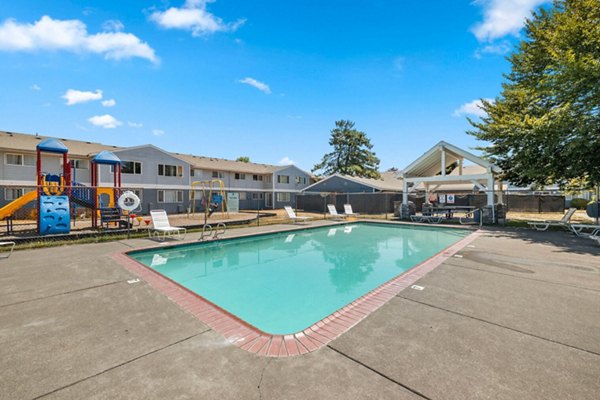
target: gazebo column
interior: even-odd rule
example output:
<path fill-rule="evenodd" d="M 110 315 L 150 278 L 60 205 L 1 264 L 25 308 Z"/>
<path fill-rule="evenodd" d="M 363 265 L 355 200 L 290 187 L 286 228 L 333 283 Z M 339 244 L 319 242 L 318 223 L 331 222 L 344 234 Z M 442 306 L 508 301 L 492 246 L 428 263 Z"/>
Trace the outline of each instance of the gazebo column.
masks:
<path fill-rule="evenodd" d="M 489 173 L 488 172 L 487 179 L 487 205 L 493 207 L 494 203 L 494 179 L 493 174 Z"/>

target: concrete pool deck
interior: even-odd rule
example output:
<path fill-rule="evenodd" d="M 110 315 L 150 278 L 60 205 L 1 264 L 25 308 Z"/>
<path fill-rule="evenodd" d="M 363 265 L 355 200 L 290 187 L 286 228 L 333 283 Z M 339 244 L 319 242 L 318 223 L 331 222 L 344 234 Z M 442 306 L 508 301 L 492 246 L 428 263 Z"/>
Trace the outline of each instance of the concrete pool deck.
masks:
<path fill-rule="evenodd" d="M 600 388 L 600 247 L 592 241 L 561 232 L 506 230 L 487 230 L 472 243 L 417 282 L 424 290 L 405 289 L 346 333 L 319 350 L 301 356 L 282 358 L 262 357 L 240 349 L 112 260 L 114 252 L 147 246 L 154 242 L 144 239 L 19 251 L 0 263 L 0 399 L 200 398 L 205 399 L 382 399 L 596 399 Z M 230 230 L 227 236 L 299 227 L 292 224 Z"/>

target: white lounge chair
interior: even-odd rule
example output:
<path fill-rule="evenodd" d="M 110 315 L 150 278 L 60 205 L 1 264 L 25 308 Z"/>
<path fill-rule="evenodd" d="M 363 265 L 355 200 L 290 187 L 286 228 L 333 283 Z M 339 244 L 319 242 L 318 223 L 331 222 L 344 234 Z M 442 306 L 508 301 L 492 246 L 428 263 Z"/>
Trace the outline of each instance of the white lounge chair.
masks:
<path fill-rule="evenodd" d="M 590 237 L 598 235 L 600 232 L 600 225 L 588 224 L 569 224 L 568 227 L 575 235 L 580 236 L 586 236 Z"/>
<path fill-rule="evenodd" d="M 0 247 L 6 246 L 11 248 L 10 249 L 4 252 L 0 253 L 0 259 L 5 258 L 9 258 L 13 251 L 16 243 L 13 241 L 8 241 L 4 242 L 0 242 Z"/>
<path fill-rule="evenodd" d="M 328 211 L 332 219 L 336 219 L 340 220 L 341 219 L 345 219 L 347 216 L 344 214 L 340 214 L 338 213 L 336 208 L 335 205 L 331 204 L 329 204 L 327 205 Z"/>
<path fill-rule="evenodd" d="M 529 226 L 534 229 L 539 231 L 543 231 L 547 230 L 551 226 L 559 226 L 564 228 L 569 229 L 569 221 L 576 211 L 576 208 L 570 208 L 564 215 L 562 219 L 559 221 L 548 220 L 544 221 L 536 221 L 528 222 Z"/>
<path fill-rule="evenodd" d="M 353 212 L 351 204 L 344 204 L 344 214 L 347 216 L 351 216 L 356 217 L 360 215 L 359 213 L 355 213 Z"/>
<path fill-rule="evenodd" d="M 294 211 L 290 206 L 284 206 L 284 208 L 288 216 L 294 223 L 304 221 L 306 221 L 310 218 L 308 217 L 302 216 L 297 216 Z"/>
<path fill-rule="evenodd" d="M 172 237 L 173 233 L 176 238 L 180 240 L 184 239 L 186 232 L 186 228 L 178 227 L 171 226 L 169 222 L 167 214 L 165 210 L 151 210 L 150 213 L 152 221 L 152 228 L 149 228 L 149 236 L 155 235 L 159 241 L 160 240 L 164 240 L 167 236 Z M 162 234 L 162 239 L 161 238 L 161 232 Z"/>
<path fill-rule="evenodd" d="M 412 222 L 417 222 L 440 224 L 445 218 L 444 216 L 440 216 L 426 215 L 419 216 L 415 215 L 411 215 L 410 218 Z"/>

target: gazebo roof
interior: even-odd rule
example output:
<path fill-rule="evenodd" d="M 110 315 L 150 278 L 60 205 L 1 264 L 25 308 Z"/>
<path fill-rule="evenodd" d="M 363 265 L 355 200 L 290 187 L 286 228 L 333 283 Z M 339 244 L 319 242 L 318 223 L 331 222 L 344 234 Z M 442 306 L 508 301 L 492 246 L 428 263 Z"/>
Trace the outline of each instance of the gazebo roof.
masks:
<path fill-rule="evenodd" d="M 444 169 L 453 163 L 462 160 L 467 160 L 486 169 L 494 173 L 499 173 L 503 171 L 500 168 L 493 164 L 471 153 L 444 141 L 441 141 L 398 173 L 402 178 L 421 177 L 433 177 L 442 174 L 442 163 L 444 163 Z"/>

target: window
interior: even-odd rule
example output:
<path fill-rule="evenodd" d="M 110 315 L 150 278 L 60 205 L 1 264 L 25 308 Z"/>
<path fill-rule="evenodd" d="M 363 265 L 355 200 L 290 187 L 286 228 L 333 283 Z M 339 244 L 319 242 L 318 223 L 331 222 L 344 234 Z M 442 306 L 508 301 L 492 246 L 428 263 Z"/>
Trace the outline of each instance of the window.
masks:
<path fill-rule="evenodd" d="M 5 200 L 10 201 L 15 200 L 22 196 L 26 193 L 35 190 L 32 188 L 5 188 Z"/>
<path fill-rule="evenodd" d="M 122 161 L 121 168 L 121 173 L 126 174 L 138 174 L 138 175 L 142 173 L 142 164 L 141 162 L 133 161 Z"/>
<path fill-rule="evenodd" d="M 219 171 L 212 171 L 212 178 L 221 179 L 223 178 L 223 173 Z"/>
<path fill-rule="evenodd" d="M 278 175 L 277 177 L 277 181 L 278 183 L 289 184 L 290 178 L 289 180 L 289 176 L 285 175 Z"/>
<path fill-rule="evenodd" d="M 143 199 L 142 195 L 143 193 L 143 189 L 128 189 L 131 191 L 136 195 L 137 195 L 140 200 L 140 203 Z"/>
<path fill-rule="evenodd" d="M 9 165 L 28 166 L 36 166 L 36 157 L 32 155 L 14 154 L 7 153 L 5 156 L 5 164 Z"/>
<path fill-rule="evenodd" d="M 71 161 L 70 159 L 71 168 L 78 169 L 88 169 L 88 167 L 89 165 L 87 160 L 79 159 L 72 159 Z M 62 164 L 62 159 L 61 161 L 61 166 Z"/>
<path fill-rule="evenodd" d="M 190 169 L 190 176 L 193 177 L 195 176 L 195 170 L 191 168 Z"/>
<path fill-rule="evenodd" d="M 183 202 L 183 190 L 158 190 L 157 195 L 157 201 L 160 203 L 179 203 Z"/>
<path fill-rule="evenodd" d="M 277 193 L 276 196 L 276 200 L 279 202 L 290 202 L 291 197 L 290 194 L 291 193 Z"/>
<path fill-rule="evenodd" d="M 235 179 L 238 180 L 245 180 L 246 178 L 245 174 L 243 173 L 235 173 Z"/>
<path fill-rule="evenodd" d="M 252 193 L 252 198 L 253 200 L 257 200 L 261 199 L 260 200 L 264 199 L 264 193 L 260 192 L 262 193 Z"/>
<path fill-rule="evenodd" d="M 267 183 L 271 183 L 272 181 L 272 175 L 267 175 L 265 176 L 265 180 Z"/>
<path fill-rule="evenodd" d="M 305 184 L 307 183 L 307 179 L 306 177 L 296 176 L 296 184 Z"/>
<path fill-rule="evenodd" d="M 263 181 L 263 177 L 262 175 L 258 175 L 254 174 L 253 176 L 253 180 L 256 181 Z"/>
<path fill-rule="evenodd" d="M 164 176 L 175 177 L 173 176 L 182 177 L 183 175 L 183 166 L 170 165 L 164 164 L 158 164 L 158 175 L 160 176 Z"/>
<path fill-rule="evenodd" d="M 246 200 L 247 198 L 247 193 L 245 192 L 240 192 L 239 195 L 239 200 Z"/>

